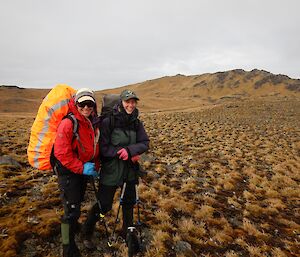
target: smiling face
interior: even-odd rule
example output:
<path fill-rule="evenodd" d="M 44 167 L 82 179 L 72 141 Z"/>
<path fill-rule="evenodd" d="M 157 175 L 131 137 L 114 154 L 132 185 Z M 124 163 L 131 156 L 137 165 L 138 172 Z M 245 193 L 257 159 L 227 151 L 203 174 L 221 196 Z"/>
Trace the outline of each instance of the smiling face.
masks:
<path fill-rule="evenodd" d="M 84 102 L 77 103 L 77 108 L 80 114 L 87 118 L 90 116 L 93 111 L 95 104 L 94 102 L 90 101 L 82 101 Z"/>
<path fill-rule="evenodd" d="M 122 100 L 122 104 L 127 114 L 131 114 L 135 109 L 137 105 L 137 100 L 133 98 L 126 100 Z"/>

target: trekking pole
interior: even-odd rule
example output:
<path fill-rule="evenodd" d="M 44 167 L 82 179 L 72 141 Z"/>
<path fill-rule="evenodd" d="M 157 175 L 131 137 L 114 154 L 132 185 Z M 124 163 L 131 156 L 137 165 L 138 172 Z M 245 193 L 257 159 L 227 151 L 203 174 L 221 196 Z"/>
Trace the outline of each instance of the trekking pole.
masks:
<path fill-rule="evenodd" d="M 138 188 L 138 184 L 136 184 L 136 197 L 137 213 L 137 220 L 136 225 L 139 236 L 138 241 L 139 247 L 139 251 L 142 251 L 143 247 L 143 237 L 142 230 L 144 223 L 141 222 L 140 206 L 141 202 L 139 196 Z"/>
<path fill-rule="evenodd" d="M 104 218 L 106 216 L 101 213 L 102 210 L 101 205 L 101 204 L 97 196 L 97 192 L 95 184 L 95 181 L 93 177 L 91 178 L 93 189 L 94 190 L 97 203 L 100 210 L 99 216 L 105 228 L 105 232 L 107 239 L 107 243 L 109 247 L 112 247 L 112 243 L 110 241 L 109 234 L 108 230 L 107 225 Z"/>
<path fill-rule="evenodd" d="M 139 197 L 138 190 L 138 186 L 137 184 L 135 185 L 136 189 L 136 197 L 137 213 L 138 214 L 137 217 L 138 215 L 137 226 L 139 226 L 139 228 L 142 224 L 140 218 L 140 202 L 141 204 Z"/>
<path fill-rule="evenodd" d="M 143 178 L 143 177 L 147 175 L 147 172 L 143 171 L 145 170 L 142 170 L 139 163 L 134 163 L 136 164 L 133 164 L 135 168 L 136 183 L 135 186 L 136 196 L 137 214 L 137 221 L 136 225 L 140 228 L 143 224 L 141 221 L 140 216 L 140 204 L 142 204 L 141 200 L 140 202 L 138 187 L 139 181 L 139 177 Z M 141 229 L 140 230 L 141 232 Z"/>
<path fill-rule="evenodd" d="M 118 208 L 117 215 L 115 221 L 114 227 L 113 230 L 112 237 L 115 238 L 115 233 L 116 227 L 120 220 L 119 218 L 120 208 L 123 203 L 123 199 L 126 188 L 126 182 L 124 182 L 122 188 L 120 199 Z"/>

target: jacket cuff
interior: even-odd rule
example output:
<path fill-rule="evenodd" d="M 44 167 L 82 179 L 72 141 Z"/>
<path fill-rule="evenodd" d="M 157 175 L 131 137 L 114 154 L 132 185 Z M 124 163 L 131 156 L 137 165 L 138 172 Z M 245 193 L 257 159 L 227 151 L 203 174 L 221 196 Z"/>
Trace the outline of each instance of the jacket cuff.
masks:
<path fill-rule="evenodd" d="M 129 160 L 132 156 L 130 151 L 128 147 L 125 148 L 128 154 L 128 155 Z"/>

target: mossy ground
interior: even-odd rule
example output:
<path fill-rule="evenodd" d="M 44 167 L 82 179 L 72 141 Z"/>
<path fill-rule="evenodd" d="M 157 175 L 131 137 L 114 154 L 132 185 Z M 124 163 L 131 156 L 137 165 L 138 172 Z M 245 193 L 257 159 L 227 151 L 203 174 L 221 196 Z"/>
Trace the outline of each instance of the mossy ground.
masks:
<path fill-rule="evenodd" d="M 147 225 L 144 233 L 146 249 L 141 256 L 185 256 L 176 250 L 176 246 L 179 241 L 187 241 L 198 256 L 299 256 L 300 224 L 300 100 L 244 101 L 230 103 L 196 112 L 182 112 L 151 114 L 143 114 L 142 118 L 151 140 L 151 147 L 149 152 L 143 156 L 141 164 L 148 172 L 147 178 L 139 186 L 140 197 L 143 203 L 141 218 Z M 1 145 L 0 154 L 13 156 L 22 166 L 0 165 L 0 256 L 60 256 L 60 217 L 62 212 L 56 178 L 52 173 L 40 172 L 30 167 L 27 161 L 26 150 L 33 118 L 0 116 Z M 105 244 L 104 227 L 98 223 L 95 241 L 100 245 L 100 251 L 92 253 L 82 250 L 83 256 L 113 256 Z M 83 207 L 81 221 L 85 219 L 87 211 L 94 200 L 93 190 L 89 186 Z M 126 256 L 126 249 L 124 243 L 118 242 L 115 246 L 117 256 Z M 107 218 L 108 226 L 112 226 L 117 205 L 117 197 L 114 210 Z M 78 239 L 80 249 L 83 246 Z"/>

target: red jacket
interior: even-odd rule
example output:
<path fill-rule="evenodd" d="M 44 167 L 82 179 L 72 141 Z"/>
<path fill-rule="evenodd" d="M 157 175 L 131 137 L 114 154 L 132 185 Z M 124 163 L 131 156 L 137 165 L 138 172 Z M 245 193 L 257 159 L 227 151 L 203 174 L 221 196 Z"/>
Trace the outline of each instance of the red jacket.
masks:
<path fill-rule="evenodd" d="M 69 109 L 75 116 L 78 122 L 78 131 L 80 143 L 77 139 L 73 139 L 73 122 L 67 118 L 63 119 L 58 127 L 55 141 L 54 146 L 54 154 L 57 159 L 62 163 L 62 165 L 71 171 L 78 174 L 82 174 L 83 170 L 83 166 L 85 162 L 93 161 L 93 159 L 98 160 L 99 150 L 98 143 L 94 140 L 99 138 L 99 131 L 98 129 L 95 131 L 90 120 L 81 115 L 78 111 L 73 98 L 69 103 Z M 99 167 L 99 163 L 96 163 L 96 169 L 100 168 Z M 92 115 L 96 115 L 93 112 Z"/>

